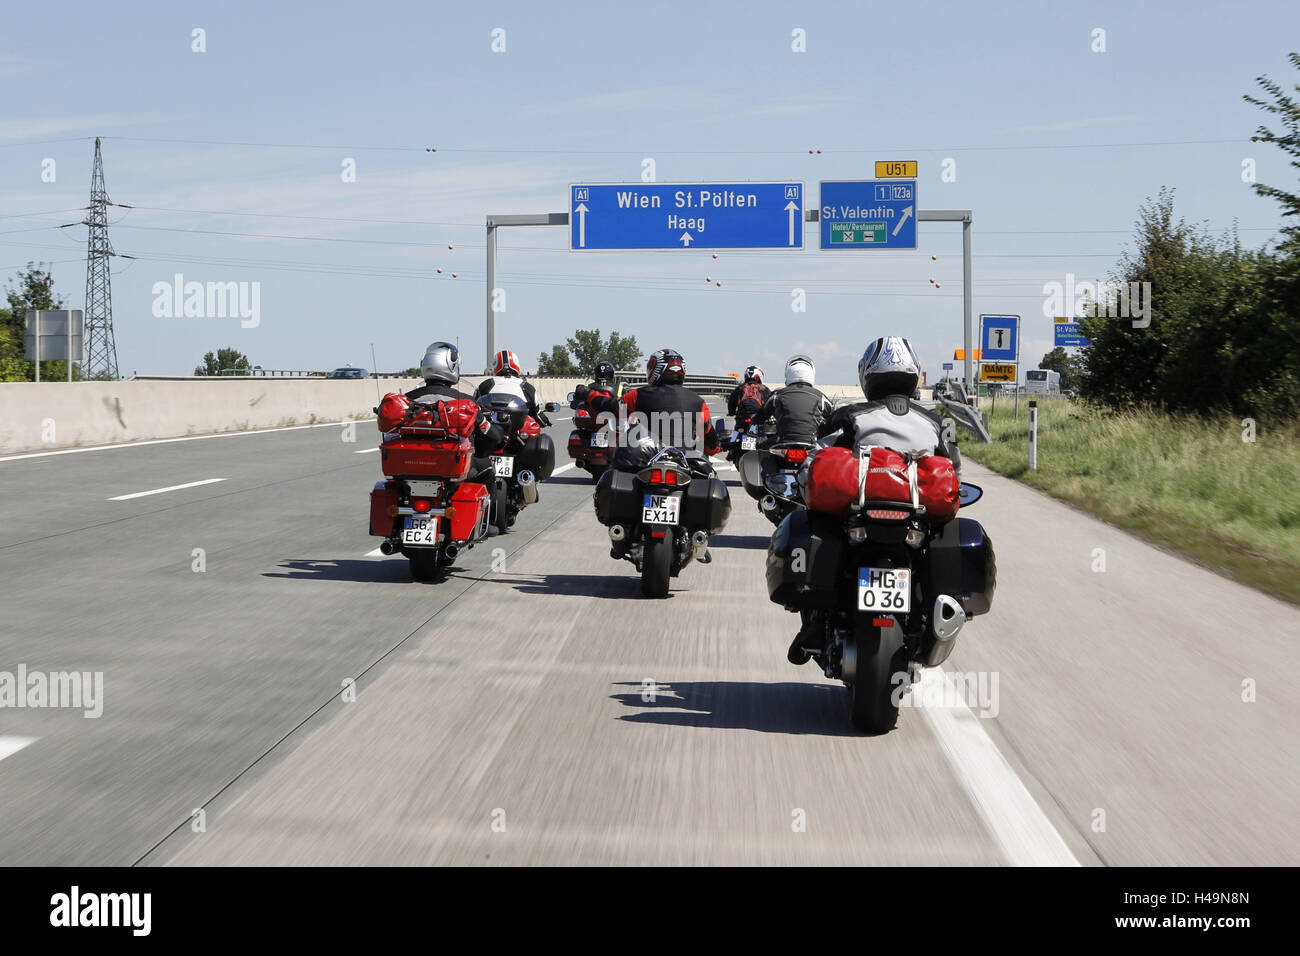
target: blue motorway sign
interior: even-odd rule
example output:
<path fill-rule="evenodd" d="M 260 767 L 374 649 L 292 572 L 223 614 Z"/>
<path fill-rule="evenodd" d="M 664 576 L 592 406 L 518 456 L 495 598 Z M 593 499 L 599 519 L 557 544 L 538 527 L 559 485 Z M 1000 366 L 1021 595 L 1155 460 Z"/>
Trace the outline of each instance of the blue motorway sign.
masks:
<path fill-rule="evenodd" d="M 853 181 L 823 181 L 820 185 L 820 209 L 821 249 L 917 249 L 917 210 L 915 178 Z"/>
<path fill-rule="evenodd" d="M 572 184 L 569 206 L 572 251 L 663 249 L 803 249 L 803 184 L 798 182 L 762 182 L 729 184 L 681 183 Z"/>
<path fill-rule="evenodd" d="M 980 338 L 981 360 L 985 362 L 1002 363 L 1018 363 L 1018 336 L 1020 317 L 1013 315 L 985 315 L 980 316 Z"/>
<path fill-rule="evenodd" d="M 1081 334 L 1077 321 L 1067 321 L 1057 318 L 1054 323 L 1054 346 L 1067 347 L 1084 347 L 1090 344 L 1089 340 Z"/>

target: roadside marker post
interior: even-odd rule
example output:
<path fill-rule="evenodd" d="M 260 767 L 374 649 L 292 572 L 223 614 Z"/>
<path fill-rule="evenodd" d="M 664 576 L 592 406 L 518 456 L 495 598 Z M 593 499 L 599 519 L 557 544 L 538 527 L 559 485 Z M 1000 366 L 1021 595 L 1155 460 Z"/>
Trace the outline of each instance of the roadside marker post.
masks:
<path fill-rule="evenodd" d="M 1037 400 L 1031 400 L 1028 404 L 1028 414 L 1029 418 L 1028 431 L 1028 463 L 1030 470 L 1037 470 Z"/>

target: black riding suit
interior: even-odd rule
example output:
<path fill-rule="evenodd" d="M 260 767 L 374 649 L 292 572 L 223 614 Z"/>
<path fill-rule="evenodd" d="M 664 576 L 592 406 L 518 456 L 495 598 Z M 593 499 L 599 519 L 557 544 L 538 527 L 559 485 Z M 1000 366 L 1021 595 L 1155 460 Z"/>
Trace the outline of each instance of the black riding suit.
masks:
<path fill-rule="evenodd" d="M 627 391 L 621 399 L 592 392 L 587 395 L 588 406 L 594 413 L 610 412 L 629 422 L 633 426 L 619 441 L 619 449 L 615 456 L 614 467 L 619 470 L 635 470 L 643 466 L 657 450 L 671 445 L 682 449 L 691 458 L 699 458 L 718 453 L 720 446 L 707 403 L 703 397 L 679 384 L 670 383 L 645 386 Z M 653 439 L 657 445 L 654 449 L 638 444 L 638 439 Z"/>

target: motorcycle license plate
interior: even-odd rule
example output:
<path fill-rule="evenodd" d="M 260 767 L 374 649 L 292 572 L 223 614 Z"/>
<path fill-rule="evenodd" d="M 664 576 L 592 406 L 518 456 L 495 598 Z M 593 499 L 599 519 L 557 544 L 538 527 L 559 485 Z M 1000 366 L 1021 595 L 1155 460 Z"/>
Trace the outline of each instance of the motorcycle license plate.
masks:
<path fill-rule="evenodd" d="M 757 440 L 755 436 L 745 436 L 741 442 L 741 449 L 747 451 L 756 450 Z"/>
<path fill-rule="evenodd" d="M 608 435 L 604 430 L 598 431 L 592 433 L 590 439 L 590 446 L 594 448 L 604 448 L 608 447 Z"/>
<path fill-rule="evenodd" d="M 662 495 L 644 494 L 643 499 L 643 523 L 676 525 L 680 523 L 680 511 L 681 495 Z"/>
<path fill-rule="evenodd" d="M 911 595 L 911 574 L 908 568 L 859 568 L 858 583 L 858 610 L 898 613 L 910 613 Z"/>
<path fill-rule="evenodd" d="M 513 456 L 491 456 L 491 459 L 494 471 L 494 475 L 498 477 L 511 477 L 513 474 L 513 464 L 514 460 Z"/>
<path fill-rule="evenodd" d="M 436 546 L 438 542 L 438 518 L 434 516 L 423 516 L 415 517 L 409 516 L 405 518 L 405 523 L 402 533 L 402 544 L 420 546 Z"/>

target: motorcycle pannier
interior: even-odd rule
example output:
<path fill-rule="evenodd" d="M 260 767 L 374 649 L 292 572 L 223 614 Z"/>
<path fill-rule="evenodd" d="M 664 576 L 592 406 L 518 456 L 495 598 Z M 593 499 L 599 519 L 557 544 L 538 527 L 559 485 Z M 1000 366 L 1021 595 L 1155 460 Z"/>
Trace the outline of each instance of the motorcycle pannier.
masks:
<path fill-rule="evenodd" d="M 989 612 L 996 587 L 996 562 L 993 547 L 981 524 L 974 519 L 960 518 L 943 525 L 939 535 L 926 551 L 922 567 L 927 593 L 934 594 L 944 593 L 959 599 L 968 615 L 977 615 Z"/>
<path fill-rule="evenodd" d="M 790 513 L 778 527 L 772 537 L 767 556 L 766 577 L 770 600 L 778 605 L 799 610 L 833 608 L 837 602 L 841 568 L 845 555 L 845 542 L 837 520 L 802 509 Z"/>
<path fill-rule="evenodd" d="M 555 457 L 553 443 L 549 435 L 541 434 L 526 440 L 522 453 L 518 456 L 519 466 L 532 472 L 537 480 L 541 481 L 550 478 L 554 470 L 554 463 Z"/>
<path fill-rule="evenodd" d="M 610 469 L 602 474 L 597 484 L 593 500 L 598 521 L 604 525 L 622 524 L 627 525 L 639 522 L 642 513 L 640 493 L 638 494 L 636 476 L 630 473 Z"/>
<path fill-rule="evenodd" d="M 455 512 L 450 519 L 451 539 L 458 542 L 473 540 L 481 517 L 486 514 L 490 492 L 483 484 L 467 482 L 457 486 L 448 503 Z"/>
<path fill-rule="evenodd" d="M 382 481 L 375 484 L 370 494 L 370 535 L 387 537 L 393 532 L 394 516 L 388 512 L 389 506 L 397 507 L 399 496 L 396 483 Z"/>
<path fill-rule="evenodd" d="M 686 487 L 683 504 L 682 521 L 684 526 L 692 530 L 702 529 L 712 534 L 721 531 L 730 515 L 731 507 L 729 496 L 725 482 L 714 475 L 707 478 L 699 477 L 693 478 Z"/>

